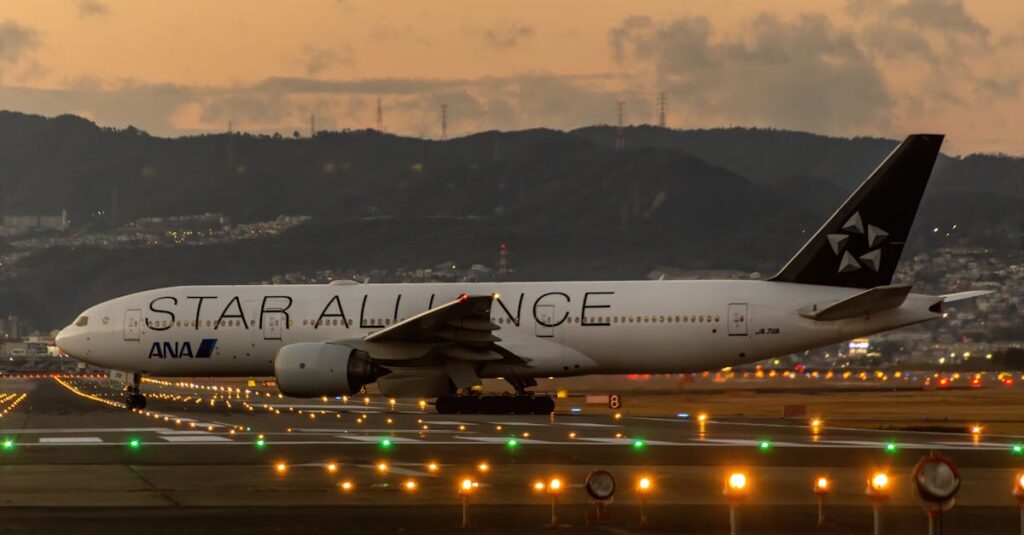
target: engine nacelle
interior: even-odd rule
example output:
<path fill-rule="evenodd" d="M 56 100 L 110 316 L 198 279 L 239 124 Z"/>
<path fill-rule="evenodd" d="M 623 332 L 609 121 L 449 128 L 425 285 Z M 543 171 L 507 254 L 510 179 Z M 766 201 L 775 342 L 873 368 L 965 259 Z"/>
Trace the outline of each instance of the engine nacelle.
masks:
<path fill-rule="evenodd" d="M 345 345 L 322 343 L 294 343 L 279 348 L 274 364 L 276 380 L 279 390 L 286 395 L 296 397 L 309 397 L 351 395 L 388 372 L 372 361 L 366 353 Z"/>

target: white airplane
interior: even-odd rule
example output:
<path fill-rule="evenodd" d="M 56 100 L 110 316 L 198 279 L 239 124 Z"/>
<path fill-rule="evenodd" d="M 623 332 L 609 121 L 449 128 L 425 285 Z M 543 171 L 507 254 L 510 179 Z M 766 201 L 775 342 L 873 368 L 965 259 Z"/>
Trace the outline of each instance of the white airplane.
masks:
<path fill-rule="evenodd" d="M 131 408 L 146 406 L 139 388 L 141 376 L 274 376 L 281 393 L 301 397 L 349 395 L 374 382 L 387 397 L 435 397 L 438 412 L 551 412 L 553 399 L 528 393 L 536 378 L 597 374 L 698 372 L 759 361 L 942 317 L 944 303 L 976 297 L 986 291 L 934 296 L 911 293 L 911 285 L 892 285 L 892 277 L 943 139 L 941 135 L 909 135 L 778 273 L 768 280 L 747 280 L 364 284 L 341 280 L 323 285 L 184 286 L 151 290 L 120 297 L 89 308 L 57 335 L 56 344 L 67 354 L 88 363 L 127 372 L 125 404 Z M 503 378 L 515 388 L 516 396 L 481 396 L 481 378 Z"/>

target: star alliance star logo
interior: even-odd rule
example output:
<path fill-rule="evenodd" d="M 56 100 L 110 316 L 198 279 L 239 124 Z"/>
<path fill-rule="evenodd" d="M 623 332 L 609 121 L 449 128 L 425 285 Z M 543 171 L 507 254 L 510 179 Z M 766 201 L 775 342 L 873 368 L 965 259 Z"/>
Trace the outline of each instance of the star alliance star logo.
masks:
<path fill-rule="evenodd" d="M 833 252 L 840 257 L 838 273 L 849 273 L 865 267 L 875 272 L 879 271 L 881 260 L 881 249 L 876 248 L 890 235 L 884 230 L 871 224 L 866 225 L 866 229 L 859 212 L 855 212 L 840 229 L 846 233 L 831 233 L 826 235 Z M 849 242 L 853 235 L 866 235 L 868 252 L 857 256 L 848 249 Z"/>

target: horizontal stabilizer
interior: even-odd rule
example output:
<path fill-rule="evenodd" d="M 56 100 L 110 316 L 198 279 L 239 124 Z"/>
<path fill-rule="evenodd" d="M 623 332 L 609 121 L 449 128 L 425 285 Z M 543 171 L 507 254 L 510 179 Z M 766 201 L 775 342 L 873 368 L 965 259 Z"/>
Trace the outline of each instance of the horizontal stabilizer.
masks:
<path fill-rule="evenodd" d="M 970 299 L 993 293 L 993 290 L 976 290 L 972 291 L 967 291 L 949 294 L 941 295 L 942 301 L 944 303 L 948 303 Z"/>
<path fill-rule="evenodd" d="M 862 316 L 897 308 L 903 304 L 911 289 L 911 285 L 890 285 L 872 288 L 847 298 L 830 303 L 810 305 L 799 310 L 801 316 L 820 321 L 832 321 Z"/>

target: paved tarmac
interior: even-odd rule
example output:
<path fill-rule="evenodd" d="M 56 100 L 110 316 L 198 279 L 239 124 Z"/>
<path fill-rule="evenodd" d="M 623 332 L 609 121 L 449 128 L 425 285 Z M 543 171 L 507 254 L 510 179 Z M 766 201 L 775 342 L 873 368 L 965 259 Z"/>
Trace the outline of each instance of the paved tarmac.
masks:
<path fill-rule="evenodd" d="M 729 532 L 722 483 L 733 470 L 747 473 L 750 493 L 740 512 L 747 533 L 863 533 L 871 528 L 871 512 L 863 489 L 872 470 L 886 469 L 892 477 L 892 497 L 882 516 L 892 533 L 923 530 L 925 518 L 911 489 L 910 468 L 921 456 L 934 448 L 957 461 L 963 482 L 956 508 L 946 515 L 946 533 L 1017 533 L 1017 507 L 1009 489 L 1023 458 L 1011 450 L 1024 437 L 830 428 L 826 423 L 816 434 L 804 421 L 715 419 L 699 422 L 696 415 L 635 416 L 560 412 L 552 416 L 441 416 L 414 400 L 389 401 L 380 397 L 304 400 L 212 390 L 207 386 L 145 383 L 150 402 L 146 411 L 128 411 L 118 406 L 119 395 L 104 379 L 2 379 L 0 391 L 0 505 L 5 506 L 0 532 L 70 529 L 85 533 L 136 524 L 141 532 L 180 532 L 200 526 L 227 532 L 337 531 L 339 521 L 365 532 L 433 532 L 454 528 L 460 516 L 456 484 L 467 476 L 480 483 L 470 502 L 471 523 L 482 531 L 507 533 L 539 530 L 549 519 L 550 496 L 532 490 L 533 483 L 559 477 L 567 486 L 558 498 L 561 522 L 581 530 L 590 501 L 582 487 L 587 473 L 600 467 L 613 473 L 618 485 L 611 524 L 595 529 L 639 531 L 637 481 L 646 475 L 654 484 L 647 503 L 652 530 L 690 533 Z M 824 529 L 815 527 L 816 503 L 810 485 L 821 474 L 832 480 Z M 339 486 L 347 480 L 353 487 L 347 493 Z"/>

